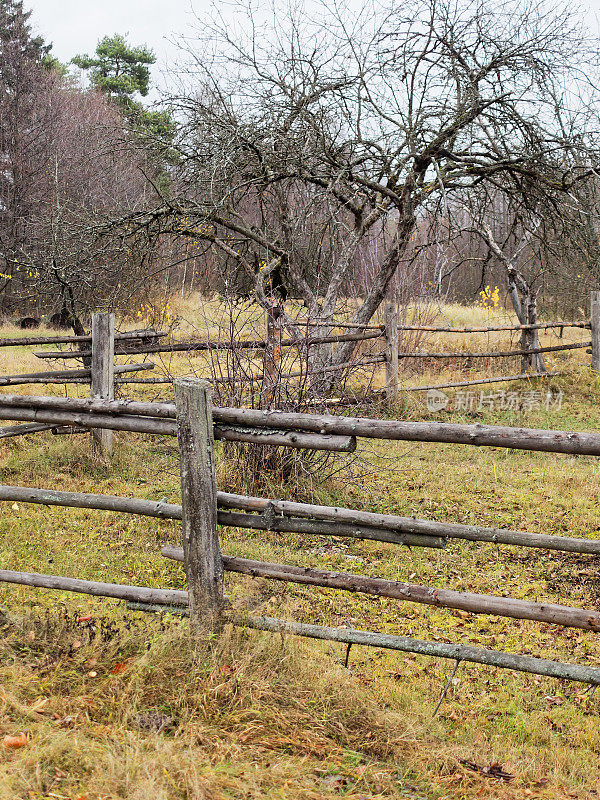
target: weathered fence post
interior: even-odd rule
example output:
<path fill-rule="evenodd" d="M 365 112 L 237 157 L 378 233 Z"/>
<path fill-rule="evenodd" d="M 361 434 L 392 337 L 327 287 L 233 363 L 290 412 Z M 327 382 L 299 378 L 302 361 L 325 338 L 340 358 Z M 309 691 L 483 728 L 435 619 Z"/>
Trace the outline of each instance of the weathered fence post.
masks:
<path fill-rule="evenodd" d="M 397 304 L 394 302 L 388 302 L 385 306 L 385 318 L 386 366 L 386 397 L 389 399 L 396 397 L 398 393 L 399 379 L 399 353 Z"/>
<path fill-rule="evenodd" d="M 592 350 L 592 354 L 591 365 L 593 370 L 600 372 L 600 291 L 595 291 L 591 293 L 591 306 L 590 310 Z"/>
<path fill-rule="evenodd" d="M 261 408 L 270 409 L 274 402 L 279 379 L 281 355 L 282 327 L 281 323 L 284 311 L 279 307 L 275 306 L 268 309 L 267 314 L 267 332 L 263 360 L 263 381 L 261 395 Z"/>
<path fill-rule="evenodd" d="M 92 318 L 91 399 L 100 398 L 110 400 L 114 399 L 114 332 L 115 324 L 114 313 L 93 313 Z M 92 439 L 104 455 L 111 455 L 113 446 L 113 430 L 97 429 L 92 432 Z"/>
<path fill-rule="evenodd" d="M 182 530 L 184 561 L 188 586 L 191 623 L 198 633 L 218 628 L 223 602 L 223 565 L 219 543 L 217 523 L 217 491 L 216 487 L 211 388 L 208 382 L 190 378 L 181 378 L 174 381 L 175 400 L 180 454 L 181 486 L 183 515 Z"/>

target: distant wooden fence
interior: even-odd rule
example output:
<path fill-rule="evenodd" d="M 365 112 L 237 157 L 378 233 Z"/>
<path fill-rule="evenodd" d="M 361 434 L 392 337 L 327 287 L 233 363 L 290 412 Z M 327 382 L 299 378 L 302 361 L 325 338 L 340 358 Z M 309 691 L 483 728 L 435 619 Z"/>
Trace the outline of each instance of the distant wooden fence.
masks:
<path fill-rule="evenodd" d="M 107 313 L 94 313 L 92 317 L 92 331 L 88 336 L 15 337 L 0 339 L 0 348 L 20 346 L 32 346 L 44 344 L 77 344 L 84 347 L 89 344 L 90 348 L 86 350 L 78 350 L 84 363 L 84 369 L 59 370 L 4 376 L 0 376 L 0 386 L 30 385 L 37 384 L 49 385 L 58 384 L 90 384 L 92 398 L 113 399 L 114 395 L 115 375 L 154 369 L 152 362 L 121 365 L 114 365 L 114 354 L 115 344 L 130 343 L 131 346 L 141 346 L 166 334 L 152 330 L 145 330 L 122 333 L 115 333 L 114 315 Z M 70 427 L 66 430 L 54 425 L 31 424 L 6 427 L 0 430 L 0 438 L 4 438 L 50 430 L 55 433 L 70 432 L 77 430 Z M 105 454 L 110 452 L 112 445 L 112 434 L 110 430 L 94 431 L 94 439 Z"/>
<path fill-rule="evenodd" d="M 562 321 L 540 323 L 528 325 L 509 325 L 464 327 L 421 325 L 399 325 L 394 304 L 387 304 L 385 312 L 386 323 L 383 327 L 386 341 L 386 395 L 391 398 L 396 397 L 399 391 L 426 391 L 432 389 L 441 389 L 540 377 L 549 377 L 560 373 L 554 372 L 527 372 L 516 375 L 498 376 L 462 382 L 455 382 L 424 386 L 400 386 L 399 365 L 402 359 L 502 358 L 581 349 L 585 349 L 592 357 L 591 361 L 592 369 L 600 372 L 600 292 L 592 292 L 590 305 L 591 309 L 590 320 Z M 398 345 L 400 331 L 459 334 L 485 333 L 515 331 L 559 329 L 561 333 L 566 328 L 590 329 L 592 340 L 574 343 L 526 349 L 478 351 L 430 352 L 421 350 L 413 352 L 400 352 Z"/>
<path fill-rule="evenodd" d="M 178 436 L 181 465 L 182 506 L 139 499 L 6 486 L 0 486 L 0 500 L 125 512 L 182 521 L 182 547 L 163 547 L 163 555 L 184 563 L 189 591 L 109 584 L 66 577 L 0 570 L 0 581 L 126 599 L 131 607 L 146 611 L 168 610 L 190 614 L 193 627 L 202 631 L 218 630 L 224 622 L 351 644 L 369 645 L 471 662 L 600 685 L 600 668 L 455 644 L 425 641 L 374 632 L 336 628 L 228 612 L 222 587 L 224 571 L 307 585 L 320 586 L 483 614 L 536 621 L 600 633 L 599 611 L 490 595 L 473 594 L 360 575 L 239 558 L 221 553 L 218 526 L 371 539 L 407 546 L 443 547 L 450 538 L 600 555 L 600 541 L 425 520 L 347 509 L 236 495 L 216 490 L 214 442 L 226 428 L 232 435 L 267 436 L 269 445 L 299 446 L 300 437 L 304 437 L 302 446 L 321 446 L 320 436 L 343 439 L 346 446 L 358 437 L 429 442 L 442 442 L 600 456 L 600 434 L 589 433 L 357 418 L 212 407 L 209 383 L 185 378 L 175 381 L 175 404 L 101 400 L 70 400 L 65 398 L 0 396 L 0 418 L 27 419 L 32 411 L 40 423 L 80 424 L 90 428 L 129 430 Z"/>
<path fill-rule="evenodd" d="M 166 335 L 155 330 L 112 335 L 109 330 L 102 340 L 102 320 L 110 315 L 95 314 L 98 342 L 102 342 L 100 350 L 109 352 L 112 346 L 113 356 L 144 354 L 210 352 L 238 350 L 263 350 L 263 372 L 231 377 L 213 377 L 213 383 L 245 382 L 262 381 L 261 401 L 264 406 L 274 397 L 278 382 L 298 378 L 312 378 L 318 374 L 385 365 L 385 390 L 379 393 L 393 400 L 402 391 L 412 392 L 552 376 L 558 372 L 522 372 L 518 374 L 484 377 L 469 381 L 449 382 L 424 386 L 405 386 L 400 381 L 400 362 L 409 359 L 488 359 L 585 349 L 592 354 L 592 367 L 600 372 L 600 292 L 592 293 L 590 320 L 545 322 L 532 325 L 508 325 L 463 327 L 399 324 L 397 304 L 387 303 L 384 308 L 384 322 L 380 324 L 315 320 L 296 320 L 297 327 L 347 329 L 351 332 L 317 336 L 306 335 L 293 338 L 282 338 L 282 309 L 274 308 L 267 311 L 267 336 L 263 339 L 220 341 L 205 340 L 157 341 Z M 558 329 L 562 332 L 566 328 L 590 329 L 591 340 L 587 341 L 526 349 L 474 351 L 401 351 L 400 346 L 401 332 L 419 332 L 461 334 Z M 86 368 L 0 377 L 0 387 L 30 383 L 94 383 L 92 376 L 94 358 L 93 331 L 91 336 L 17 338 L 0 340 L 0 346 L 44 344 L 76 344 L 78 349 L 53 351 L 41 350 L 34 352 L 37 357 L 49 360 L 64 359 L 82 359 Z M 383 340 L 383 352 L 360 357 L 343 364 L 286 372 L 281 372 L 281 354 L 285 347 L 308 351 L 312 346 Z M 171 384 L 172 377 L 141 378 L 111 377 L 105 376 L 103 389 L 94 393 L 109 400 L 114 394 L 114 385 L 124 383 L 151 384 Z M 114 375 L 152 368 L 151 364 L 115 366 Z M 108 443 L 110 435 L 102 435 Z M 86 348 L 88 342 L 93 346 Z"/>
<path fill-rule="evenodd" d="M 266 311 L 266 339 L 243 339 L 232 336 L 230 340 L 203 340 L 195 339 L 137 343 L 115 342 L 114 355 L 213 352 L 245 351 L 252 360 L 255 351 L 262 351 L 262 372 L 256 372 L 253 368 L 246 373 L 224 376 L 215 375 L 210 379 L 214 384 L 261 383 L 260 400 L 262 407 L 269 407 L 276 400 L 277 390 L 283 382 L 297 378 L 307 380 L 332 372 L 341 373 L 360 368 L 375 366 L 386 361 L 385 354 L 361 356 L 345 363 L 321 367 L 310 366 L 308 355 L 310 348 L 321 345 L 384 339 L 385 333 L 383 326 L 352 326 L 360 329 L 345 333 L 311 336 L 308 329 L 314 324 L 331 329 L 349 327 L 344 323 L 317 323 L 302 319 L 294 320 L 296 333 L 306 327 L 306 335 L 297 335 L 292 338 L 283 338 L 286 317 L 280 307 L 272 307 Z M 34 355 L 46 359 L 85 359 L 91 357 L 91 350 L 79 348 L 75 350 L 37 351 Z M 306 357 L 306 368 L 287 372 L 282 369 L 283 362 L 282 354 L 285 349 L 294 349 Z M 157 385 L 173 383 L 171 377 L 151 378 L 120 378 L 117 383 Z"/>

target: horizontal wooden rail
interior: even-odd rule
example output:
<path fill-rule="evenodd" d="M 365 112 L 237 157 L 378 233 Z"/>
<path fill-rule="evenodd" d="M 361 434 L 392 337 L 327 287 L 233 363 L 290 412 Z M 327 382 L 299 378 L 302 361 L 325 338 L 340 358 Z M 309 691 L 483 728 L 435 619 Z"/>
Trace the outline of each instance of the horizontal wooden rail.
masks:
<path fill-rule="evenodd" d="M 3 405 L 0 398 L 0 419 L 53 423 L 59 425 L 75 425 L 92 430 L 99 429 L 118 430 L 141 433 L 177 436 L 177 427 L 175 422 L 170 420 L 161 420 L 144 417 L 130 416 L 114 416 L 50 410 L 36 408 L 12 407 Z"/>
<path fill-rule="evenodd" d="M 446 546 L 446 539 L 441 537 L 426 535 L 418 535 L 391 530 L 386 528 L 315 519 L 301 519 L 284 516 L 274 516 L 266 514 L 242 514 L 218 509 L 218 521 L 220 525 L 278 532 L 291 532 L 304 534 L 348 537 L 362 540 L 367 539 L 401 545 L 442 549 Z"/>
<path fill-rule="evenodd" d="M 188 595 L 186 591 L 167 589 L 160 589 L 136 586 L 106 583 L 44 574 L 5 570 L 0 570 L 0 582 L 12 583 L 31 587 L 52 589 L 125 600 L 145 602 L 161 605 L 175 605 L 182 606 L 187 604 Z"/>
<path fill-rule="evenodd" d="M 165 385 L 173 383 L 173 378 L 164 378 L 157 377 L 153 378 L 115 378 L 115 384 L 156 385 Z"/>
<path fill-rule="evenodd" d="M 590 347 L 591 342 L 576 343 L 544 347 L 533 348 L 525 350 L 495 351 L 481 352 L 423 352 L 419 351 L 415 352 L 399 352 L 398 357 L 403 359 L 414 358 L 485 358 L 520 356 L 525 355 L 570 350 Z"/>
<path fill-rule="evenodd" d="M 39 337 L 22 337 L 0 338 L 0 347 L 25 346 L 41 345 L 42 344 L 83 343 L 92 341 L 91 335 L 85 335 L 81 336 L 61 336 Z M 146 331 L 134 331 L 115 334 L 115 341 L 129 341 L 139 339 L 157 338 L 166 336 L 167 333 L 149 329 Z"/>
<path fill-rule="evenodd" d="M 110 495 L 85 493 L 23 487 L 0 485 L 0 501 L 6 501 L 30 503 L 48 506 L 55 506 L 94 509 L 168 519 L 181 520 L 182 516 L 182 509 L 181 505 L 167 503 L 163 501 L 154 501 L 143 499 L 122 497 Z"/>
<path fill-rule="evenodd" d="M 579 432 L 483 425 L 478 424 L 470 425 L 456 423 L 401 421 L 275 411 L 271 412 L 252 409 L 224 408 L 214 407 L 212 416 L 218 424 L 222 423 L 278 427 L 279 428 L 351 435 L 358 437 L 403 441 L 413 441 L 498 447 L 536 451 L 599 456 L 600 452 L 600 434 L 589 432 Z"/>
<path fill-rule="evenodd" d="M 221 524 L 244 528 L 330 535 L 342 535 L 419 546 L 443 547 L 444 539 L 451 538 L 578 553 L 600 554 L 600 540 L 547 535 L 513 530 L 447 523 L 343 508 L 245 496 L 219 491 L 217 497 Z M 114 496 L 0 485 L 0 501 L 12 501 L 80 508 L 88 508 L 178 520 L 182 518 L 181 506 L 164 502 Z M 242 509 L 250 514 L 226 514 L 229 509 Z"/>
<path fill-rule="evenodd" d="M 534 324 L 497 326 L 473 327 L 431 326 L 421 326 L 399 325 L 397 330 L 448 333 L 482 333 L 506 331 L 538 330 L 556 328 L 582 328 L 587 329 L 591 328 L 591 322 L 584 320 L 578 320 L 580 321 L 564 322 L 538 323 Z"/>
<path fill-rule="evenodd" d="M 126 349 L 115 347 L 114 355 L 126 355 L 147 353 L 174 352 L 189 352 L 215 350 L 250 349 L 262 349 L 265 345 L 264 340 L 243 340 L 235 343 L 225 343 L 199 341 L 173 342 L 169 344 L 162 344 L 145 348 Z M 66 351 L 38 351 L 33 354 L 42 359 L 77 359 L 91 356 L 91 350 L 78 350 Z"/>
<path fill-rule="evenodd" d="M 238 614 L 229 614 L 228 618 L 233 624 L 275 633 L 284 633 L 321 640 L 384 648 L 398 651 L 415 653 L 432 657 L 449 659 L 474 663 L 595 685 L 600 685 L 600 668 L 567 663 L 518 654 L 503 652 L 467 645 L 425 641 L 407 637 L 359 630 L 348 628 L 335 628 L 272 618 L 249 616 Z"/>
<path fill-rule="evenodd" d="M 72 370 L 49 371 L 43 372 L 20 374 L 9 376 L 0 376 L 0 386 L 24 385 L 33 384 L 47 384 L 69 382 L 80 379 L 84 382 L 88 383 L 91 376 L 91 369 L 74 369 Z M 121 374 L 149 370 L 153 369 L 155 365 L 151 362 L 137 364 L 115 365 L 114 370 L 115 374 Z"/>
<path fill-rule="evenodd" d="M 377 330 L 382 331 L 385 329 L 385 325 L 381 324 L 374 325 L 348 322 L 339 322 L 331 320 L 328 321 L 306 320 L 297 319 L 293 322 L 299 327 L 305 326 L 312 327 L 335 328 L 343 328 L 363 330 Z"/>
<path fill-rule="evenodd" d="M 474 613 L 537 621 L 568 627 L 572 627 L 600 632 L 600 612 L 557 605 L 495 596 L 469 593 L 411 584 L 402 582 L 341 572 L 335 572 L 312 568 L 265 562 L 230 556 L 223 554 L 224 570 L 257 577 L 355 592 L 446 608 L 456 609 Z M 183 549 L 168 544 L 161 549 L 162 556 L 183 562 Z"/>
<path fill-rule="evenodd" d="M 288 517 L 275 517 L 271 514 L 244 514 L 218 509 L 218 523 L 224 526 L 271 531 L 340 536 L 381 541 L 401 545 L 440 548 L 445 547 L 445 539 L 436 536 L 412 534 L 387 529 L 382 525 L 374 526 L 352 524 L 336 521 L 326 521 L 318 519 L 295 519 Z M 0 485 L 0 501 L 20 502 L 67 507 L 95 509 L 168 519 L 182 520 L 182 506 L 142 499 L 103 495 Z"/>
<path fill-rule="evenodd" d="M 176 421 L 137 416 L 110 416 L 106 415 L 13 406 L 4 406 L 0 394 L 0 419 L 37 422 L 80 427 L 92 430 L 117 430 L 157 435 L 177 436 L 177 426 Z M 260 429 L 226 425 L 222 426 L 214 425 L 214 439 L 251 443 L 269 446 L 280 446 L 295 449 L 306 449 L 336 452 L 352 453 L 356 448 L 356 440 L 354 436 L 323 434 L 289 430 L 279 430 L 271 428 Z M 94 400 L 93 402 L 111 402 Z"/>
<path fill-rule="evenodd" d="M 317 639 L 369 646 L 475 663 L 596 685 L 600 685 L 600 669 L 516 654 L 507 653 L 464 645 L 424 641 L 411 638 L 345 628 L 335 628 L 287 621 L 271 618 L 228 613 L 224 618 L 235 625 L 268 631 L 285 633 Z M 167 610 L 171 607 L 176 611 L 186 609 L 188 596 L 185 591 L 103 583 L 43 574 L 1 570 L 0 581 L 21 585 L 102 596 L 125 600 L 132 604 L 140 603 L 140 610 Z"/>
<path fill-rule="evenodd" d="M 442 538 L 433 546 L 442 546 L 444 537 L 578 553 L 600 554 L 600 540 L 546 535 L 513 530 L 447 523 L 343 508 L 245 496 L 219 491 L 216 496 L 220 512 L 232 509 L 241 509 L 252 513 L 221 516 L 221 524 L 268 530 L 354 536 L 358 538 L 369 538 L 401 544 L 425 545 L 425 539 Z M 0 485 L 0 501 L 12 501 L 80 508 L 88 508 L 162 518 L 180 520 L 182 516 L 181 506 L 164 502 L 114 496 Z M 312 529 L 301 526 L 301 520 L 293 518 L 310 519 L 315 524 Z M 331 523 L 332 527 L 327 525 L 320 526 L 320 522 Z M 411 538 L 399 538 L 408 534 Z"/>
<path fill-rule="evenodd" d="M 115 348 L 115 355 L 121 355 L 168 352 L 184 352 L 218 350 L 263 349 L 266 345 L 265 340 L 242 340 L 234 342 L 187 341 L 127 348 Z M 336 336 L 312 337 L 284 340 L 277 344 L 282 347 L 297 347 L 353 341 L 359 341 L 382 337 L 382 330 L 366 331 L 360 334 L 344 334 Z M 40 351 L 33 353 L 38 357 L 46 359 L 65 359 L 86 357 L 91 355 L 91 351 Z"/>
<path fill-rule="evenodd" d="M 437 390 L 449 388 L 456 388 L 477 385 L 537 378 L 547 378 L 557 376 L 563 373 L 557 371 L 550 371 L 552 372 L 522 373 L 517 375 L 492 377 L 452 383 L 421 386 L 407 386 L 409 387 L 400 386 L 398 391 L 422 391 Z"/>
<path fill-rule="evenodd" d="M 363 525 L 427 536 L 437 536 L 498 544 L 504 544 L 579 553 L 600 554 L 600 540 L 574 538 L 532 533 L 522 531 L 442 522 L 335 507 L 298 503 L 292 501 L 258 498 L 222 492 L 217 493 L 219 508 L 234 508 L 252 512 L 272 513 L 341 522 L 353 525 Z"/>
<path fill-rule="evenodd" d="M 295 449 L 310 449 L 334 452 L 354 453 L 357 445 L 355 437 L 343 435 L 342 436 L 294 431 L 279 431 L 267 428 L 261 430 L 255 427 L 245 428 L 238 426 L 214 425 L 214 439 L 220 440 L 244 442 L 272 446 L 283 446 Z"/>
<path fill-rule="evenodd" d="M 499 447 L 535 451 L 600 456 L 600 434 L 589 432 L 578 432 L 482 425 L 469 425 L 453 423 L 388 420 L 239 408 L 213 407 L 213 418 L 217 425 L 238 425 L 244 427 L 270 428 L 311 432 L 324 434 L 393 440 Z M 119 422 L 115 417 L 109 418 L 108 414 L 124 417 L 132 415 L 136 424 L 148 426 L 141 431 L 153 433 L 152 420 L 140 419 L 145 416 L 165 420 L 174 420 L 175 406 L 168 403 L 148 403 L 133 401 L 83 400 L 38 396 L 0 395 L 0 408 L 3 415 L 22 409 L 29 412 L 35 410 L 56 409 L 56 413 L 64 409 L 89 412 L 90 424 L 100 428 L 106 419 L 108 427 L 125 430 L 139 430 L 135 427 L 118 427 Z M 51 422 L 53 419 L 38 419 L 34 416 L 5 416 L 6 419 Z M 73 424 L 68 420 L 60 420 L 58 424 Z"/>
<path fill-rule="evenodd" d="M 88 433 L 89 431 L 83 428 L 79 428 L 76 426 L 61 425 L 63 426 L 52 426 L 51 431 L 53 435 L 72 435 L 79 434 Z"/>
<path fill-rule="evenodd" d="M 21 425 L 6 427 L 0 427 L 0 438 L 7 438 L 36 433 L 54 429 L 55 426 L 51 424 L 26 423 Z"/>

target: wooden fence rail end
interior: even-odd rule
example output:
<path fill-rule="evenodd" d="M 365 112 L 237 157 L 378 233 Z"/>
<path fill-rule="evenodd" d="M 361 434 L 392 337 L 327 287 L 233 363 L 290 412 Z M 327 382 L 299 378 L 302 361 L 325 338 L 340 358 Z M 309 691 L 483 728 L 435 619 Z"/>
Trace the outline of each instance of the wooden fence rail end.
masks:
<path fill-rule="evenodd" d="M 557 605 L 489 595 L 484 595 L 410 584 L 386 579 L 368 577 L 351 573 L 335 572 L 308 567 L 300 567 L 284 564 L 272 563 L 224 555 L 221 560 L 226 571 L 305 585 L 318 586 L 366 594 L 439 607 L 457 609 L 476 614 L 485 614 L 520 619 L 524 619 L 600 632 L 600 612 Z M 164 557 L 179 561 L 184 561 L 182 548 L 166 545 L 160 551 Z"/>

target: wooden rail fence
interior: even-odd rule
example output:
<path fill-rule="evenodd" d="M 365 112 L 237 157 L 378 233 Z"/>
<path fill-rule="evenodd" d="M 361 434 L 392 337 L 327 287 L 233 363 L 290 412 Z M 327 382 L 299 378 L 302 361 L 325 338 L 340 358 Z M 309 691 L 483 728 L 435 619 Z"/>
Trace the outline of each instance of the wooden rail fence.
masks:
<path fill-rule="evenodd" d="M 281 308 L 271 308 L 267 314 L 267 337 L 263 339 L 228 341 L 194 340 L 158 342 L 166 333 L 146 331 L 112 335 L 107 331 L 104 346 L 109 349 L 112 341 L 113 356 L 160 353 L 236 350 L 264 350 L 263 370 L 260 374 L 238 375 L 233 379 L 237 382 L 263 381 L 263 405 L 269 406 L 268 398 L 274 398 L 276 382 L 366 366 L 385 365 L 385 397 L 395 399 L 401 391 L 415 392 L 534 378 L 547 378 L 560 373 L 554 372 L 522 372 L 517 375 L 504 375 L 461 382 L 450 382 L 424 386 L 402 386 L 400 378 L 400 362 L 407 359 L 421 359 L 502 358 L 583 349 L 592 354 L 592 369 L 600 371 L 600 292 L 592 293 L 590 320 L 558 321 L 524 325 L 470 326 L 466 327 L 399 324 L 396 303 L 387 303 L 384 309 L 384 323 L 378 325 L 330 320 L 295 320 L 299 328 L 323 327 L 331 330 L 346 329 L 351 332 L 321 336 L 304 336 L 282 339 Z M 525 349 L 470 351 L 400 351 L 400 332 L 424 332 L 461 334 L 558 329 L 562 333 L 565 328 L 590 329 L 591 340 L 587 341 Z M 343 364 L 328 366 L 315 370 L 301 370 L 280 374 L 280 354 L 284 348 L 306 349 L 317 345 L 365 341 L 383 339 L 383 353 Z M 0 340 L 0 347 L 18 344 L 77 344 L 76 350 L 36 351 L 34 355 L 44 359 L 78 359 L 93 370 L 94 352 L 93 335 L 80 337 L 44 337 Z M 82 383 L 95 380 L 87 370 L 64 370 L 0 378 L 0 385 L 15 385 L 27 383 Z M 106 376 L 99 396 L 110 398 L 116 384 L 171 384 L 172 378 L 134 378 Z M 109 316 L 96 314 L 97 342 L 102 340 L 103 320 Z M 111 433 L 98 434 L 98 443 L 107 452 Z M 228 383 L 231 379 L 215 377 L 213 382 Z"/>
<path fill-rule="evenodd" d="M 333 372 L 342 374 L 351 368 L 371 367 L 386 361 L 385 353 L 369 357 L 361 356 L 345 363 L 315 368 L 307 363 L 306 368 L 285 373 L 281 371 L 282 353 L 285 348 L 293 348 L 306 355 L 312 346 L 349 342 L 360 342 L 385 338 L 385 332 L 381 326 L 351 326 L 351 332 L 316 336 L 306 335 L 296 335 L 292 338 L 283 339 L 284 321 L 285 316 L 281 307 L 273 307 L 267 310 L 267 335 L 265 339 L 238 339 L 233 335 L 230 341 L 190 340 L 155 341 L 166 334 L 153 332 L 155 337 L 143 336 L 137 339 L 132 336 L 106 334 L 105 347 L 109 347 L 112 340 L 113 356 L 123 355 L 233 351 L 249 351 L 251 360 L 255 351 L 263 351 L 262 373 L 255 373 L 253 369 L 248 372 L 229 377 L 212 377 L 210 382 L 225 384 L 262 382 L 261 403 L 263 407 L 269 407 L 275 399 L 277 387 L 284 381 L 296 378 L 312 380 L 316 376 Z M 39 350 L 34 353 L 38 358 L 49 360 L 83 360 L 85 366 L 89 366 L 94 359 L 93 337 L 53 337 L 5 340 L 7 346 L 14 342 L 41 343 L 76 343 L 78 347 L 72 350 Z M 88 373 L 74 370 L 60 373 L 41 373 L 31 377 L 37 382 L 85 382 Z M 145 384 L 149 385 L 172 384 L 172 377 L 150 378 L 117 378 L 112 380 L 112 386 L 120 384 Z M 4 386 L 24 382 L 27 376 L 7 376 Z M 296 333 L 308 323 L 304 320 L 297 320 Z M 334 324 L 318 323 L 323 327 L 333 330 L 340 326 Z M 111 391 L 104 389 L 102 396 L 109 397 Z M 101 339 L 101 326 L 96 335 L 97 342 Z M 99 326 L 102 315 L 94 315 Z M 88 341 L 92 345 L 91 349 L 84 347 Z"/>
<path fill-rule="evenodd" d="M 432 389 L 456 388 L 473 385 L 542 377 L 546 378 L 560 373 L 556 372 L 522 372 L 518 375 L 500 376 L 461 382 L 454 382 L 423 386 L 400 386 L 399 363 L 403 359 L 503 358 L 580 349 L 584 349 L 592 355 L 591 364 L 593 370 L 600 371 L 600 292 L 592 292 L 590 304 L 590 320 L 560 321 L 521 325 L 475 326 L 465 327 L 422 325 L 399 325 L 395 304 L 387 303 L 385 311 L 385 323 L 381 328 L 384 332 L 386 343 L 385 353 L 386 363 L 386 397 L 395 399 L 400 391 L 428 391 Z M 458 334 L 487 333 L 515 331 L 559 329 L 561 335 L 565 328 L 589 329 L 591 333 L 591 341 L 525 349 L 503 350 L 431 352 L 420 350 L 412 352 L 400 352 L 398 345 L 400 331 Z"/>
<path fill-rule="evenodd" d="M 274 396 L 274 387 L 277 381 L 336 372 L 351 367 L 374 366 L 380 362 L 385 364 L 385 397 L 396 398 L 400 391 L 424 391 L 541 377 L 551 377 L 559 372 L 522 372 L 517 375 L 497 376 L 462 382 L 450 382 L 424 386 L 401 386 L 400 361 L 408 359 L 419 359 L 502 358 L 581 349 L 591 353 L 592 368 L 600 372 L 600 292 L 592 292 L 589 320 L 558 321 L 523 325 L 473 326 L 407 325 L 399 324 L 396 303 L 387 303 L 384 309 L 384 324 L 374 324 L 328 320 L 296 320 L 299 328 L 323 327 L 331 330 L 348 329 L 348 333 L 282 339 L 281 309 L 269 309 L 267 316 L 267 337 L 263 339 L 228 341 L 195 340 L 159 342 L 166 334 L 151 330 L 110 335 L 110 330 L 103 334 L 110 315 L 94 314 L 97 327 L 96 342 L 103 341 L 105 349 L 113 348 L 113 356 L 160 353 L 232 350 L 264 350 L 263 371 L 259 374 L 236 376 L 235 381 L 262 381 L 264 397 Z M 590 329 L 592 340 L 530 349 L 472 351 L 400 351 L 400 331 L 463 334 L 557 329 L 561 332 L 567 328 Z M 34 355 L 44 359 L 78 359 L 84 361 L 85 370 L 67 370 L 0 377 L 0 386 L 17 385 L 28 383 L 98 383 L 92 375 L 94 358 L 100 358 L 97 351 L 94 357 L 94 330 L 89 336 L 68 336 L 13 338 L 0 339 L 0 347 L 41 344 L 76 344 L 78 349 L 57 351 L 39 350 Z M 317 345 L 375 340 L 383 339 L 384 353 L 340 365 L 326 366 L 319 370 L 301 370 L 279 375 L 279 353 L 285 348 L 308 348 Z M 115 384 L 131 383 L 144 384 L 170 384 L 171 378 L 143 378 L 111 377 L 107 374 L 103 380 L 103 387 L 92 392 L 106 398 L 113 396 Z M 111 433 L 98 434 L 98 443 L 107 451 Z M 127 369 L 116 369 L 115 374 L 135 370 L 135 365 L 127 365 Z M 213 382 L 227 383 L 231 379 L 216 377 Z M 151 365 L 143 364 L 138 369 L 151 369 Z"/>
<path fill-rule="evenodd" d="M 482 664 L 600 685 L 600 668 L 454 644 L 429 642 L 374 632 L 329 627 L 239 614 L 228 608 L 223 586 L 223 573 L 228 572 L 354 592 L 482 614 L 536 621 L 598 633 L 600 629 L 600 611 L 491 595 L 474 594 L 368 576 L 252 560 L 221 553 L 218 526 L 223 525 L 271 531 L 290 531 L 318 535 L 341 535 L 411 546 L 442 547 L 453 538 L 593 554 L 600 553 L 600 541 L 447 523 L 219 492 L 215 481 L 214 438 L 222 424 L 323 436 L 362 437 L 499 446 L 530 450 L 600 455 L 600 434 L 353 418 L 237 409 L 212 408 L 209 383 L 184 378 L 175 382 L 175 404 L 131 402 L 99 399 L 71 400 L 65 398 L 2 396 L 0 416 L 28 411 L 53 415 L 64 422 L 64 414 L 90 427 L 114 429 L 114 423 L 145 422 L 148 432 L 178 434 L 181 468 L 182 505 L 128 498 L 7 486 L 0 486 L 0 500 L 97 509 L 182 520 L 182 547 L 166 546 L 162 555 L 184 562 L 189 591 L 117 585 L 57 576 L 6 570 L 0 571 L 0 581 L 116 598 L 128 601 L 132 607 L 147 611 L 168 610 L 190 614 L 193 628 L 203 632 L 217 630 L 226 622 L 269 631 L 277 631 L 326 640 L 375 646 Z"/>
<path fill-rule="evenodd" d="M 16 337 L 0 339 L 0 348 L 46 344 L 64 344 L 91 345 L 89 350 L 78 350 L 84 363 L 84 369 L 58 370 L 14 375 L 0 376 L 0 386 L 8 386 L 38 384 L 48 385 L 57 384 L 90 384 L 92 398 L 110 399 L 114 398 L 115 375 L 151 370 L 155 366 L 151 362 L 121 365 L 114 365 L 115 344 L 129 343 L 133 346 L 141 346 L 167 334 L 149 329 L 115 334 L 114 314 L 96 312 L 92 317 L 92 329 L 89 336 Z M 66 429 L 56 425 L 39 423 L 19 426 L 10 426 L 0 430 L 0 438 L 10 437 L 50 430 L 54 433 L 75 432 L 73 428 Z M 112 451 L 112 431 L 108 429 L 94 429 L 93 436 L 95 443 L 107 455 Z"/>

